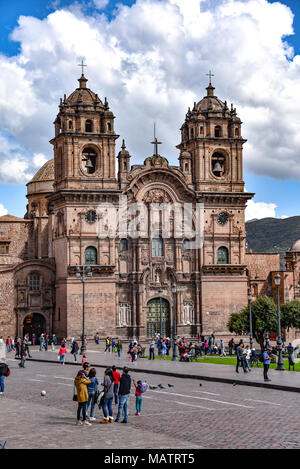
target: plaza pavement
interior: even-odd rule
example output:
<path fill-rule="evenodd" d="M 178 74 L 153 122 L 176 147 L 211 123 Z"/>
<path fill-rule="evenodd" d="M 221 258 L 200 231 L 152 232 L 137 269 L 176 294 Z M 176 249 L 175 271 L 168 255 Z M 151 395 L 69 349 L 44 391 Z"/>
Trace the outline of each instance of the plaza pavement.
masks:
<path fill-rule="evenodd" d="M 102 344 L 98 346 L 93 344 L 89 345 L 86 353 L 87 359 L 92 365 L 103 367 L 114 365 L 121 368 L 125 365 L 141 373 L 148 373 L 182 378 L 225 383 L 259 387 L 296 392 L 300 392 L 300 372 L 269 370 L 269 377 L 272 382 L 264 382 L 263 377 L 263 368 L 254 366 L 249 373 L 244 373 L 241 367 L 238 375 L 235 370 L 235 366 L 213 364 L 194 362 L 174 362 L 170 360 L 159 360 L 139 359 L 132 365 L 128 357 L 126 344 L 120 360 L 115 354 L 110 352 L 104 353 L 104 348 Z M 55 352 L 51 350 L 51 346 L 47 351 L 39 351 L 38 347 L 32 347 L 32 360 L 42 360 L 57 361 L 57 355 L 59 348 L 57 345 Z M 66 358 L 66 363 L 74 364 L 74 359 L 67 348 L 68 352 Z M 78 354 L 78 362 L 81 363 L 82 356 Z"/>
<path fill-rule="evenodd" d="M 42 354 L 52 356 L 50 363 L 33 360 L 27 361 L 24 369 L 19 369 L 17 359 L 7 357 L 12 374 L 6 380 L 5 394 L 0 397 L 0 444 L 7 440 L 6 449 L 32 448 L 37 449 L 104 449 L 106 454 L 111 454 L 117 449 L 130 450 L 138 448 L 144 448 L 143 456 L 149 450 L 154 454 L 156 449 L 176 449 L 176 453 L 187 453 L 202 449 L 247 449 L 266 448 L 270 449 L 299 448 L 300 395 L 296 393 L 246 386 L 234 386 L 224 383 L 172 377 L 164 375 L 142 374 L 136 370 L 130 372 L 131 377 L 136 380 L 140 377 L 156 387 L 156 390 L 148 390 L 144 396 L 141 416 L 136 416 L 134 390 L 132 386 L 129 404 L 129 416 L 128 425 L 118 424 L 99 425 L 103 412 L 96 409 L 95 416 L 97 420 L 89 427 L 75 426 L 77 403 L 72 401 L 74 379 L 81 364 L 60 366 L 54 352 L 32 352 L 33 356 Z M 104 362 L 99 355 L 89 351 L 88 358 L 95 357 L 94 361 Z M 101 384 L 104 370 L 97 368 L 97 375 Z M 41 396 L 41 390 L 46 390 L 46 397 Z M 200 463 L 204 453 L 199 452 Z M 115 417 L 117 409 L 114 404 L 113 409 Z M 159 389 L 158 384 L 162 384 L 165 389 Z M 112 358 L 105 357 L 107 364 Z M 126 361 L 119 363 L 122 367 Z"/>

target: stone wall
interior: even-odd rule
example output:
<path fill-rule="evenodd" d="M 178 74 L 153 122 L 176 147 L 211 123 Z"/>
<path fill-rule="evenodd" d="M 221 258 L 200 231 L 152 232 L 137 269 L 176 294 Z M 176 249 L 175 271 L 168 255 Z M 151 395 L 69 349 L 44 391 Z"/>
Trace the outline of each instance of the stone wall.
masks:
<path fill-rule="evenodd" d="M 6 339 L 8 335 L 14 337 L 16 333 L 16 316 L 14 312 L 14 285 L 13 272 L 14 271 L 10 270 L 0 272 L 0 292 L 1 290 L 0 299 L 0 336 Z"/>

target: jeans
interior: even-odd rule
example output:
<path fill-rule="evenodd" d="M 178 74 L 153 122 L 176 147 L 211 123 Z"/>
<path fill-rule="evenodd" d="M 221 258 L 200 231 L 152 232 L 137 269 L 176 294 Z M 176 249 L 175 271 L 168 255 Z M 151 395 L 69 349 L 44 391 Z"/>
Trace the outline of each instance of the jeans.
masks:
<path fill-rule="evenodd" d="M 0 392 L 4 393 L 4 386 L 5 376 L 1 376 L 0 379 Z"/>
<path fill-rule="evenodd" d="M 136 396 L 136 409 L 137 413 L 141 413 L 142 403 L 142 396 Z"/>
<path fill-rule="evenodd" d="M 7 352 L 9 353 L 11 350 L 11 344 L 7 344 Z"/>
<path fill-rule="evenodd" d="M 77 362 L 77 352 L 74 352 L 74 361 Z"/>
<path fill-rule="evenodd" d="M 121 416 L 123 408 L 124 406 L 124 421 L 127 422 L 128 420 L 128 403 L 130 395 L 131 394 L 127 394 L 125 395 L 120 395 L 119 398 L 119 404 L 117 417 L 115 421 L 118 422 L 120 421 Z"/>
<path fill-rule="evenodd" d="M 118 358 L 120 358 L 121 354 L 121 350 L 118 350 Z"/>
<path fill-rule="evenodd" d="M 111 417 L 113 416 L 113 412 L 112 407 L 113 397 L 111 398 L 105 398 L 104 401 L 102 408 L 105 419 L 106 418 L 108 417 L 107 408 L 108 408 L 110 418 Z"/>
<path fill-rule="evenodd" d="M 65 354 L 61 354 L 60 357 L 60 363 L 63 364 L 64 364 L 65 356 Z"/>
<path fill-rule="evenodd" d="M 114 386 L 114 392 L 115 400 L 115 404 L 118 404 L 118 385 L 119 387 L 118 383 L 115 383 Z"/>
<path fill-rule="evenodd" d="M 44 346 L 44 343 L 42 342 L 40 342 L 40 350 L 41 352 Z"/>
<path fill-rule="evenodd" d="M 155 357 L 155 350 L 151 348 L 148 350 L 150 351 L 150 355 L 149 359 L 151 360 L 152 358 L 154 361 Z"/>
<path fill-rule="evenodd" d="M 78 402 L 77 419 L 78 420 L 80 420 L 81 412 L 82 412 L 83 417 L 83 421 L 87 420 L 86 419 L 86 408 L 87 402 L 80 402 L 79 404 Z"/>
<path fill-rule="evenodd" d="M 264 380 L 268 380 L 268 376 L 269 364 L 263 364 L 264 368 L 264 373 L 263 371 L 264 375 Z"/>
<path fill-rule="evenodd" d="M 244 358 L 242 357 L 237 357 L 236 372 L 238 372 L 238 369 L 240 364 L 241 362 L 241 364 L 245 373 L 246 370 L 244 360 Z"/>
<path fill-rule="evenodd" d="M 91 402 L 91 404 L 90 417 L 94 417 L 95 407 L 95 403 L 94 399 L 95 397 L 95 393 L 91 394 L 89 394 L 88 402 L 86 404 L 86 414 L 88 414 L 88 409 Z"/>

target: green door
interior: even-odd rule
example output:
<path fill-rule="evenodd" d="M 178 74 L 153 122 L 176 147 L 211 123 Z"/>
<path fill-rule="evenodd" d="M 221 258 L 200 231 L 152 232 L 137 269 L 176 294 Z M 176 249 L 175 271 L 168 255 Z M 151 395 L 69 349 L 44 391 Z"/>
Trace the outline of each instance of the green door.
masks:
<path fill-rule="evenodd" d="M 154 337 L 156 333 L 160 333 L 160 311 L 161 309 L 162 323 L 162 337 L 170 337 L 170 309 L 169 302 L 164 299 L 156 298 L 148 302 L 147 309 L 147 337 Z"/>

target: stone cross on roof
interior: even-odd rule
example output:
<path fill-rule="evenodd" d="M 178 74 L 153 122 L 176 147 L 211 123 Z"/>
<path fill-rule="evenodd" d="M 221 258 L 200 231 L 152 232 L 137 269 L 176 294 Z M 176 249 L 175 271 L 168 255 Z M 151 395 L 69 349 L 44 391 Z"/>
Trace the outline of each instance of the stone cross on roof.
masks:
<path fill-rule="evenodd" d="M 82 63 L 77 65 L 80 66 L 82 69 L 82 75 L 84 75 L 84 67 L 87 67 L 86 63 L 85 65 L 84 63 L 83 59 L 81 62 Z"/>
<path fill-rule="evenodd" d="M 213 75 L 210 69 L 208 74 L 205 75 L 208 76 L 209 76 L 209 85 L 211 85 L 211 80 L 214 75 L 215 77 L 214 73 Z"/>

